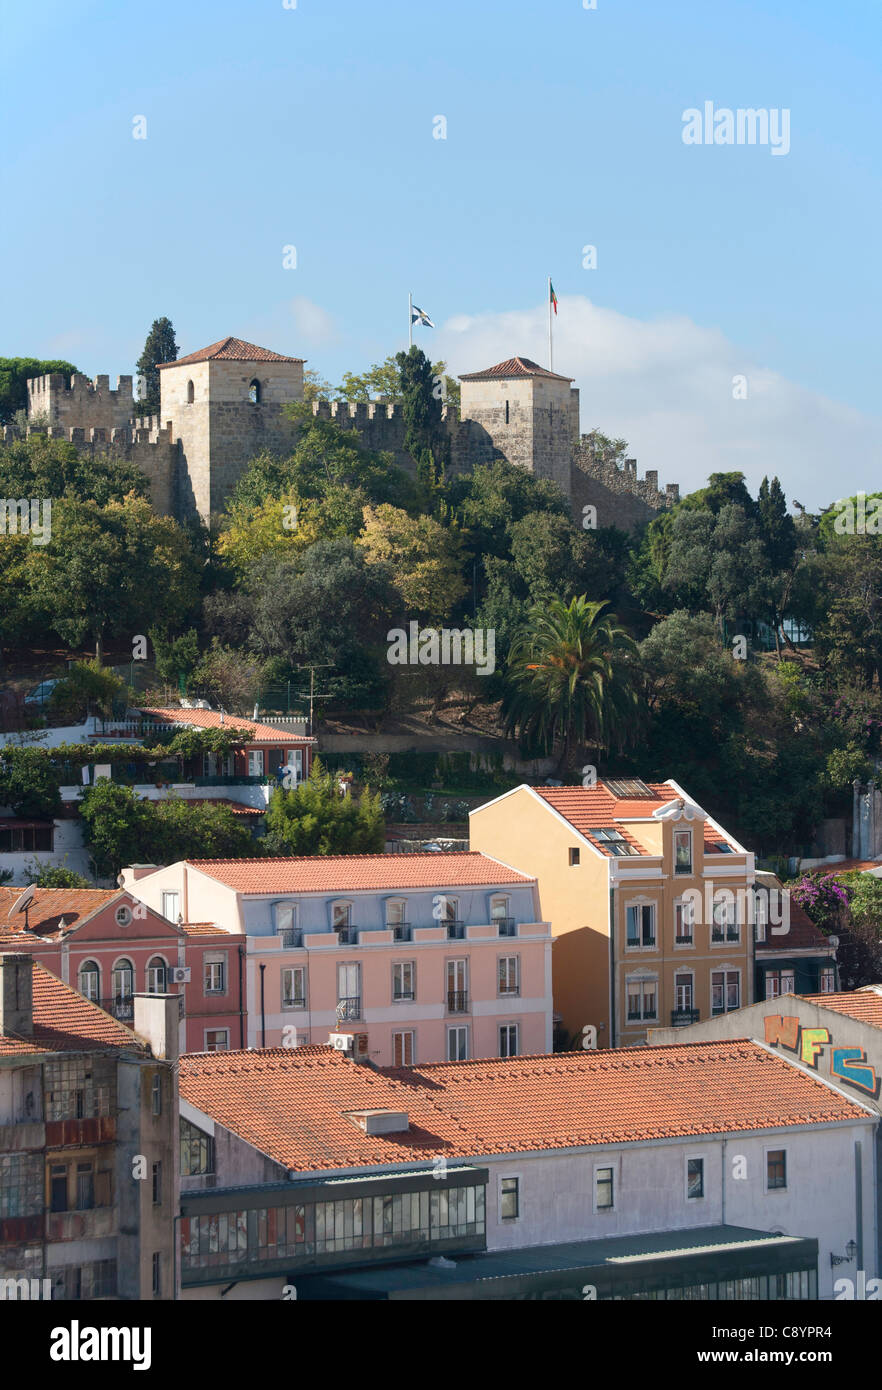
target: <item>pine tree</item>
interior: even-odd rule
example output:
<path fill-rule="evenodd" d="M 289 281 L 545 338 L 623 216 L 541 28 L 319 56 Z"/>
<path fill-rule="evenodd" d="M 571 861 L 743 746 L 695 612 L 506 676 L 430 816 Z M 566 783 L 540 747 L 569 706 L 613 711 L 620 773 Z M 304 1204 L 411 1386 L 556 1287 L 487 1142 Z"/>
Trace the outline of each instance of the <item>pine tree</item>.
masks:
<path fill-rule="evenodd" d="M 173 325 L 169 318 L 163 317 L 153 321 L 141 355 L 135 369 L 144 382 L 144 392 L 139 402 L 139 413 L 148 415 L 158 413 L 160 409 L 160 375 L 158 369 L 158 364 L 177 360 L 178 350 Z"/>
<path fill-rule="evenodd" d="M 430 507 L 434 508 L 439 490 L 444 478 L 449 457 L 449 440 L 442 430 L 442 403 L 440 391 L 436 391 L 436 377 L 431 364 L 420 348 L 413 346 L 407 353 L 399 352 L 396 358 L 401 378 L 402 411 L 406 429 L 404 446 L 416 462 L 418 479 L 425 490 Z"/>

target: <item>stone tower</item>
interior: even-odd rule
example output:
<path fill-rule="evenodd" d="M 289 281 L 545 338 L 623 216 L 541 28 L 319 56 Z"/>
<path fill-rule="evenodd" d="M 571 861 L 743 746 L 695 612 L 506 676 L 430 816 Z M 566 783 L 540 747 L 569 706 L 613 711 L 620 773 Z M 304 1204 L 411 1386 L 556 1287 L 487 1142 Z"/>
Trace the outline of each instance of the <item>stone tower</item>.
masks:
<path fill-rule="evenodd" d="M 183 517 L 197 513 L 207 520 L 209 515 L 220 510 L 248 462 L 263 450 L 282 454 L 291 447 L 296 431 L 283 413 L 283 405 L 303 399 L 303 359 L 284 356 L 230 336 L 174 362 L 160 364 L 161 399 L 160 422 L 171 427 L 173 438 L 181 444 L 177 514 Z"/>
<path fill-rule="evenodd" d="M 557 483 L 567 497 L 571 498 L 571 465 L 574 449 L 579 439 L 579 391 L 571 386 L 572 379 L 556 374 L 523 357 L 515 357 L 482 371 L 461 376 L 461 416 L 481 426 L 497 449 L 511 462 Z"/>

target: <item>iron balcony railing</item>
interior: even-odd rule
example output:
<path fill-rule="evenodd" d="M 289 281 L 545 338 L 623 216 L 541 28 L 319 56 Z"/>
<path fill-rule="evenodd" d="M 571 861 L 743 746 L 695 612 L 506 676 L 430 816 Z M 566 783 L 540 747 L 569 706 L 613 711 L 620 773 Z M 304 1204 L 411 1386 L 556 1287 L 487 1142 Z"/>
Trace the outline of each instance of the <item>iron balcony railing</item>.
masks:
<path fill-rule="evenodd" d="M 517 937 L 517 925 L 516 920 L 512 917 L 502 917 L 493 919 L 497 922 L 498 937 Z"/>
<path fill-rule="evenodd" d="M 671 1013 L 671 1026 L 675 1027 L 682 1026 L 686 1026 L 698 1022 L 700 1018 L 700 1011 L 696 1009 L 674 1009 Z"/>
<path fill-rule="evenodd" d="M 337 1016 L 340 1021 L 353 1021 L 361 1019 L 361 997 L 346 997 L 338 1000 L 337 1011 Z"/>
<path fill-rule="evenodd" d="M 343 945 L 358 945 L 358 928 L 351 926 L 335 928 L 338 939 L 338 944 Z"/>
<path fill-rule="evenodd" d="M 411 940 L 411 923 L 392 923 L 387 925 L 392 928 L 394 941 L 401 941 L 403 942 Z"/>
<path fill-rule="evenodd" d="M 447 928 L 447 935 L 448 939 L 465 939 L 465 923 L 461 921 L 448 920 L 445 924 Z"/>
<path fill-rule="evenodd" d="M 307 1008 L 305 995 L 295 995 L 293 996 L 288 996 L 283 999 L 283 1008 L 295 1010 L 304 1010 Z"/>
<path fill-rule="evenodd" d="M 448 991 L 448 1013 L 463 1013 L 468 1012 L 468 991 Z"/>
<path fill-rule="evenodd" d="M 302 947 L 303 933 L 302 929 L 298 928 L 281 929 L 277 934 L 281 941 L 282 949 L 297 949 Z"/>
<path fill-rule="evenodd" d="M 109 1013 L 119 1021 L 130 1022 L 134 1019 L 134 1006 L 133 995 L 117 995 L 111 998 L 97 1001 L 99 1005 L 105 1012 Z"/>

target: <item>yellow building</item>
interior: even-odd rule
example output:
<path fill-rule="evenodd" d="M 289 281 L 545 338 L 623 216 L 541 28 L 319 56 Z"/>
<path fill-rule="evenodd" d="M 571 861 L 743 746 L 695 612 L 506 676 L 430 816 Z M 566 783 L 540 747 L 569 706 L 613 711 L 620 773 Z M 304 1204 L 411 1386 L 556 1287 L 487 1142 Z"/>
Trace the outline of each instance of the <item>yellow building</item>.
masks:
<path fill-rule="evenodd" d="M 552 959 L 554 1009 L 571 1035 L 593 1024 L 599 1048 L 644 1043 L 648 1026 L 688 1024 L 736 1009 L 753 1002 L 754 857 L 671 781 L 649 784 L 633 778 L 600 780 L 592 787 L 519 787 L 471 812 L 470 847 L 493 856 L 521 872 L 537 878 L 544 916 L 551 921 L 554 939 Z"/>

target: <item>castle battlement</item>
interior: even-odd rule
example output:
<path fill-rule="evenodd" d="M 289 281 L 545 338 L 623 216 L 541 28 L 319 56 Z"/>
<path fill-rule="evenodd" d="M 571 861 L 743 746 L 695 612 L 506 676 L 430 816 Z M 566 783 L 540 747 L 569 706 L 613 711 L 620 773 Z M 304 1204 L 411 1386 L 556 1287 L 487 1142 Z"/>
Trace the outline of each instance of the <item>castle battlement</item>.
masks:
<path fill-rule="evenodd" d="M 45 410 L 45 397 L 60 393 L 84 399 L 90 399 L 98 395 L 124 398 L 128 409 L 132 400 L 132 390 L 133 376 L 120 374 L 117 378 L 117 386 L 111 390 L 109 375 L 97 375 L 93 380 L 83 374 L 76 373 L 67 378 L 63 373 L 52 373 L 27 380 L 28 397 L 33 399 L 40 398 L 37 410 Z"/>

